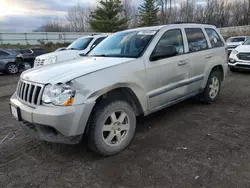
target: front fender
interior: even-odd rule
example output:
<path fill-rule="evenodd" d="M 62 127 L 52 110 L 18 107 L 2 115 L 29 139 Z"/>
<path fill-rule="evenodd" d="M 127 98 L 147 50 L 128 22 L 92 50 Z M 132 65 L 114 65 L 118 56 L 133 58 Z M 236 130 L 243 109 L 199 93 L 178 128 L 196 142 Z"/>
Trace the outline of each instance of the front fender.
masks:
<path fill-rule="evenodd" d="M 118 84 L 111 85 L 101 89 L 97 91 L 88 96 L 89 97 L 85 100 L 91 102 L 95 101 L 101 96 L 113 90 L 121 88 L 127 88 L 131 90 L 137 98 L 140 103 L 141 106 L 143 111 L 146 111 L 148 108 L 147 96 L 144 94 L 146 93 L 144 89 L 138 85 L 133 83 L 116 83 Z"/>

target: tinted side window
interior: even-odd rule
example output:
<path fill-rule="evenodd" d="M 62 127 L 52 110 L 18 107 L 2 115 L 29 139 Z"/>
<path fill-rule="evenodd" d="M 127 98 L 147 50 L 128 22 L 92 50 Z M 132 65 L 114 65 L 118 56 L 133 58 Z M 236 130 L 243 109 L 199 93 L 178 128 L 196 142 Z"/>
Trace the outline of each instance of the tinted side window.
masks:
<path fill-rule="evenodd" d="M 0 51 L 0 56 L 8 56 L 9 54 L 9 53 L 2 51 Z"/>
<path fill-rule="evenodd" d="M 91 48 L 97 46 L 100 42 L 106 38 L 107 37 L 101 37 L 97 39 L 96 40 L 92 45 Z"/>
<path fill-rule="evenodd" d="M 185 29 L 185 30 L 187 37 L 189 49 L 189 52 L 195 52 L 203 50 L 208 49 L 208 46 L 207 41 L 203 32 L 202 29 L 198 28 L 187 28 L 189 29 Z"/>
<path fill-rule="evenodd" d="M 222 40 L 219 36 L 217 32 L 213 29 L 209 28 L 208 28 L 206 29 L 205 29 L 209 37 L 209 39 L 213 48 L 220 47 L 224 46 L 224 44 Z"/>
<path fill-rule="evenodd" d="M 180 29 L 172 29 L 174 30 L 170 30 L 165 33 L 164 33 L 156 47 L 158 46 L 173 47 L 176 49 L 176 55 L 179 55 L 184 53 L 184 47 L 182 34 Z"/>

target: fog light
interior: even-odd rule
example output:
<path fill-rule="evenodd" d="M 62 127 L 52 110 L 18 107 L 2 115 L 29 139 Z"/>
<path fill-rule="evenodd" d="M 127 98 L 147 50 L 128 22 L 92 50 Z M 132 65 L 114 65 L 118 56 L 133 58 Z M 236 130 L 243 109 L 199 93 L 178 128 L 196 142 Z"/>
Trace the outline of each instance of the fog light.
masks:
<path fill-rule="evenodd" d="M 231 63 L 235 63 L 237 61 L 234 59 L 230 58 L 229 61 Z"/>

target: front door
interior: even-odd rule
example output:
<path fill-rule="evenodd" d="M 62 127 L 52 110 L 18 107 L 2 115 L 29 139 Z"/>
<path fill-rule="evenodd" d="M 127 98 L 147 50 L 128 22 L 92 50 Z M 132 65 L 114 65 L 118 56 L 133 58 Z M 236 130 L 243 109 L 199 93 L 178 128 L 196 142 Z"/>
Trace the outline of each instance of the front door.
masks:
<path fill-rule="evenodd" d="M 175 49 L 176 53 L 169 57 L 166 57 L 153 61 L 152 60 L 146 63 L 146 70 L 148 91 L 147 95 L 149 99 L 149 107 L 151 111 L 157 110 L 159 108 L 163 107 L 170 102 L 182 97 L 186 94 L 188 86 L 185 84 L 189 78 L 189 66 L 187 58 L 186 60 L 186 55 L 184 55 L 185 50 L 183 40 L 183 35 L 182 30 L 178 29 L 172 29 L 165 32 L 162 36 L 155 48 L 152 54 L 153 54 L 157 47 L 161 45 L 167 47 L 166 49 Z"/>

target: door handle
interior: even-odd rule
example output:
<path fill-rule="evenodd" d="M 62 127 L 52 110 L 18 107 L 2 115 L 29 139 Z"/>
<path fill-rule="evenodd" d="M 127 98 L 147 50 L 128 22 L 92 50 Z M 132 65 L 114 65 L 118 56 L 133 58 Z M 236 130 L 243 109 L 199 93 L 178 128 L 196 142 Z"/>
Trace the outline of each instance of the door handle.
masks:
<path fill-rule="evenodd" d="M 188 60 L 180 60 L 178 64 L 180 66 L 182 66 L 188 64 Z"/>
<path fill-rule="evenodd" d="M 211 54 L 207 54 L 206 57 L 206 59 L 212 58 L 214 56 Z"/>

